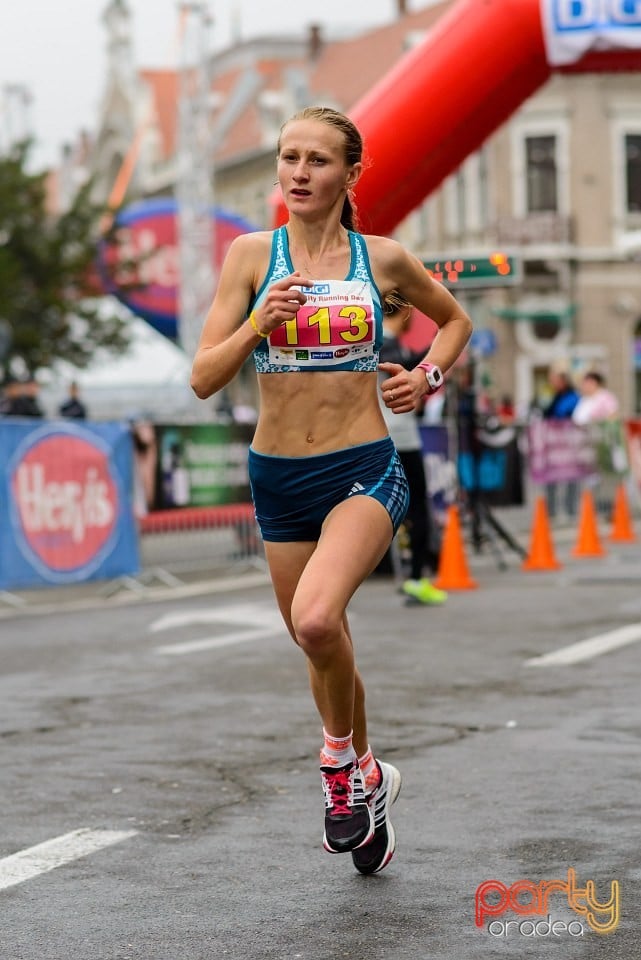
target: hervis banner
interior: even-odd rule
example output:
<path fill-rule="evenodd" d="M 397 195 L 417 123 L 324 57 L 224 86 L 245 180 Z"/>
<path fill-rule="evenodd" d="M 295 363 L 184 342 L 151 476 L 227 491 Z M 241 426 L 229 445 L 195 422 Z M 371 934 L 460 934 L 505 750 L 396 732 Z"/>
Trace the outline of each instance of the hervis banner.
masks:
<path fill-rule="evenodd" d="M 553 66 L 562 66 L 575 63 L 590 51 L 641 49 L 641 0 L 541 0 L 542 22 L 548 63 Z"/>
<path fill-rule="evenodd" d="M 139 571 L 137 530 L 132 509 L 132 440 L 128 425 L 119 423 L 74 424 L 55 421 L 34 423 L 16 419 L 0 423 L 0 588 L 5 589 L 43 585 L 65 584 L 132 574 Z"/>

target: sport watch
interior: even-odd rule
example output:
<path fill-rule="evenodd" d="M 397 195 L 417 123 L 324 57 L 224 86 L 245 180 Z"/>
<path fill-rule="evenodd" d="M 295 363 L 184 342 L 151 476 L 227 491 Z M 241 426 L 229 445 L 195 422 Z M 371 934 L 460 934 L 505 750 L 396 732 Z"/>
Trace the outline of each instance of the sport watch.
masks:
<path fill-rule="evenodd" d="M 425 373 L 427 388 L 426 392 L 429 394 L 436 392 L 444 383 L 444 376 L 440 368 L 436 365 L 429 362 L 423 362 L 418 364 L 418 368 L 422 369 Z"/>

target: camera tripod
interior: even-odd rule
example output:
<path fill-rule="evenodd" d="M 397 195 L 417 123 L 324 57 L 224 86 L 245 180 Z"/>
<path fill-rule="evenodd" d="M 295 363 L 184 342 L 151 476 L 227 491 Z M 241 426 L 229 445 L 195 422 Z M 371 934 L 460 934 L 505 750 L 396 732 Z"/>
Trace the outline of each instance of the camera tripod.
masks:
<path fill-rule="evenodd" d="M 485 544 L 489 547 L 495 558 L 499 569 L 505 571 L 508 567 L 501 546 L 501 542 L 521 559 L 527 558 L 527 552 L 511 533 L 496 517 L 492 511 L 485 493 L 478 490 L 466 491 L 467 508 L 470 524 L 472 546 L 476 553 L 481 553 Z"/>
<path fill-rule="evenodd" d="M 492 487 L 484 485 L 481 464 L 484 449 L 494 446 L 491 440 L 494 431 L 487 429 L 490 424 L 489 418 L 478 414 L 474 371 L 471 367 L 461 373 L 457 382 L 449 387 L 449 407 L 454 413 L 453 436 L 456 447 L 456 460 L 458 464 L 459 486 L 462 494 L 464 515 L 469 524 L 472 546 L 476 553 L 480 553 L 485 545 L 489 546 L 500 570 L 508 569 L 502 546 L 512 551 L 521 559 L 526 559 L 527 552 L 515 538 L 495 516 L 490 506 Z"/>

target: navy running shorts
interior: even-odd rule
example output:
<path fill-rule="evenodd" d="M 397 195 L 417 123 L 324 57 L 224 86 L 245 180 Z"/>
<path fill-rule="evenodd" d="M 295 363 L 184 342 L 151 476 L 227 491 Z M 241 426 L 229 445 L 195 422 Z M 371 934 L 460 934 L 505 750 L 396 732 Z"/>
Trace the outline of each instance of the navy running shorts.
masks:
<path fill-rule="evenodd" d="M 324 454 L 294 458 L 266 455 L 256 452 L 250 446 L 248 463 L 250 483 L 257 521 L 264 541 L 283 542 L 318 541 L 322 524 L 333 507 L 352 496 L 363 495 L 372 497 L 380 502 L 388 512 L 395 534 L 405 516 L 409 501 L 409 489 L 405 474 L 392 440 L 388 437 L 381 440 L 365 443 Z"/>

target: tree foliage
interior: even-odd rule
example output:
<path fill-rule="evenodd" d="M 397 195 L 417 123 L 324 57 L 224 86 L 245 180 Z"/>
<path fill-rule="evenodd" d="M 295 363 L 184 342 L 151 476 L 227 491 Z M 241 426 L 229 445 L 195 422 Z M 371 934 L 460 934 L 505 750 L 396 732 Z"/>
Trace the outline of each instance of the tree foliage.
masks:
<path fill-rule="evenodd" d="M 95 264 L 102 211 L 91 199 L 91 184 L 87 184 L 78 191 L 69 210 L 53 218 L 46 209 L 46 174 L 26 171 L 29 143 L 22 143 L 0 158 L 0 321 L 5 349 L 2 364 L 7 373 L 20 359 L 30 374 L 50 366 L 57 359 L 63 359 L 80 368 L 85 367 L 99 346 L 120 354 L 128 344 L 127 325 L 114 309 L 113 315 L 98 307 L 99 288 L 96 281 Z"/>

